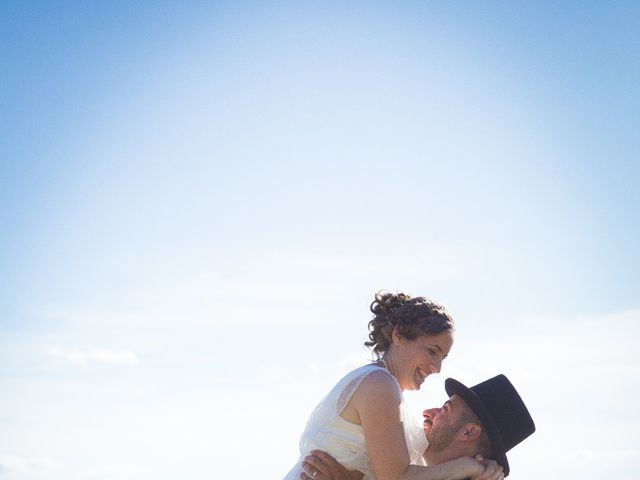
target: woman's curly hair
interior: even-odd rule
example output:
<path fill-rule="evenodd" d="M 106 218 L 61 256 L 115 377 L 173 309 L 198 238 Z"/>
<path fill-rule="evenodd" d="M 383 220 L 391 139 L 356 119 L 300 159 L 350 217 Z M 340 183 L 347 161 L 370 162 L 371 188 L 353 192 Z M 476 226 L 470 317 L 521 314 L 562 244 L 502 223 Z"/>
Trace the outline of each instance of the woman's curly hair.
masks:
<path fill-rule="evenodd" d="M 424 297 L 413 297 L 402 292 L 394 293 L 382 291 L 375 294 L 375 298 L 370 307 L 374 317 L 369 323 L 369 341 L 365 342 L 365 345 L 372 348 L 375 355 L 379 358 L 387 351 L 392 341 L 392 334 L 394 327 L 399 335 L 409 340 L 413 340 L 422 335 L 435 335 L 454 330 L 454 320 L 445 307 Z"/>

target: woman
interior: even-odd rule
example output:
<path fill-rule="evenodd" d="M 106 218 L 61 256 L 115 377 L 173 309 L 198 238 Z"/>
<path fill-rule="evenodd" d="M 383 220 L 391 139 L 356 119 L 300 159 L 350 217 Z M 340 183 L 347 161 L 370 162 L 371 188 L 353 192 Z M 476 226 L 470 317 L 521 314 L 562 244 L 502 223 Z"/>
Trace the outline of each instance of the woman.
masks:
<path fill-rule="evenodd" d="M 423 297 L 412 298 L 407 294 L 382 292 L 377 294 L 370 308 L 375 317 L 369 323 L 369 341 L 364 344 L 371 347 L 377 358 L 376 362 L 359 368 L 346 375 L 319 404 L 311 415 L 300 441 L 301 459 L 312 450 L 325 450 L 348 469 L 363 472 L 365 480 L 459 480 L 478 476 L 483 479 L 499 478 L 499 473 L 491 463 L 487 466 L 469 457 L 462 458 L 434 467 L 424 466 L 422 455 L 426 447 L 422 427 L 409 421 L 410 416 L 404 414 L 402 390 L 418 390 L 429 374 L 440 372 L 442 361 L 446 358 L 453 343 L 454 321 L 444 307 Z M 299 480 L 302 470 L 300 461 L 287 475 L 284 480 Z"/>

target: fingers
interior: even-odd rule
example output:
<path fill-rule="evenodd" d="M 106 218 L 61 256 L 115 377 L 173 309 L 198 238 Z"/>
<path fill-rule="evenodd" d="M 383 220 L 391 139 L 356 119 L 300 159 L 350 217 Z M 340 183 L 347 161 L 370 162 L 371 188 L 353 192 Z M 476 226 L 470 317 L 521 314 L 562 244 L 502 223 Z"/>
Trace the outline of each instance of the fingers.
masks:
<path fill-rule="evenodd" d="M 319 451 L 315 450 L 311 452 L 312 456 L 316 457 L 320 469 L 327 474 L 328 474 L 330 479 L 334 479 L 336 480 L 344 477 L 346 473 L 346 469 L 339 463 L 330 455 L 323 451 Z"/>
<path fill-rule="evenodd" d="M 311 456 L 316 457 L 316 458 L 324 463 L 329 464 L 337 461 L 331 456 L 331 455 L 321 450 L 312 450 L 309 456 Z"/>
<path fill-rule="evenodd" d="M 333 474 L 329 464 L 327 463 L 329 459 L 334 462 L 333 458 L 323 452 L 317 451 L 313 451 L 311 454 L 305 457 L 302 463 L 302 468 L 303 472 L 306 476 L 305 480 L 331 480 L 337 477 Z"/>
<path fill-rule="evenodd" d="M 299 480 L 333 480 L 360 479 L 364 476 L 359 472 L 350 472 L 330 455 L 325 452 L 317 450 L 312 450 L 309 455 L 304 458 L 302 462 L 302 473 Z"/>
<path fill-rule="evenodd" d="M 302 471 L 299 477 L 299 480 L 318 480 L 318 471 L 314 468 L 310 466 L 303 463 L 302 467 Z"/>
<path fill-rule="evenodd" d="M 480 474 L 473 479 L 476 480 L 504 480 L 503 468 L 499 465 L 493 460 L 488 460 L 483 458 L 479 455 L 475 458 L 485 466 L 485 470 Z"/>
<path fill-rule="evenodd" d="M 300 476 L 300 480 L 328 480 L 332 477 L 327 477 L 322 471 L 305 460 L 302 463 L 302 472 Z"/>

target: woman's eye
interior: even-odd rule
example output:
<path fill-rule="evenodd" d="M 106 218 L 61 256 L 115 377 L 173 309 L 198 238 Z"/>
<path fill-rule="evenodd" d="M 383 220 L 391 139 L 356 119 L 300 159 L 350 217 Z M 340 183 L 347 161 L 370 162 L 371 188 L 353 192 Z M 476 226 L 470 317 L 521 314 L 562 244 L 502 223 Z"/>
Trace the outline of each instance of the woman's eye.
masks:
<path fill-rule="evenodd" d="M 435 356 L 435 350 L 431 349 L 427 349 L 429 354 L 432 356 Z"/>

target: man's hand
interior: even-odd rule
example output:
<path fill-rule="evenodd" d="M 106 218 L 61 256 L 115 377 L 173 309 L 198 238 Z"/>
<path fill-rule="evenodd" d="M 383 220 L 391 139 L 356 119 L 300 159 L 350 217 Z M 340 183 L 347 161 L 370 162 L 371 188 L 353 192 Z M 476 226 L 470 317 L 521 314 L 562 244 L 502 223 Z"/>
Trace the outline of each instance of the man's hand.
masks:
<path fill-rule="evenodd" d="M 300 476 L 300 480 L 361 480 L 364 476 L 360 471 L 349 471 L 339 463 L 330 455 L 322 451 L 317 450 L 313 450 L 302 462 L 303 471 Z"/>

